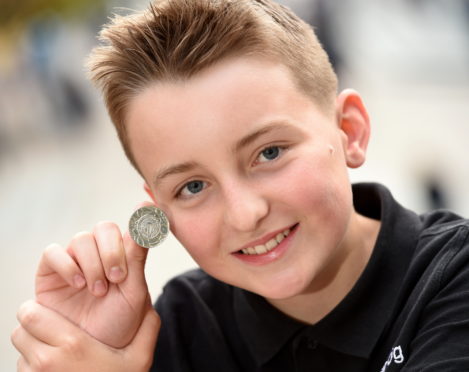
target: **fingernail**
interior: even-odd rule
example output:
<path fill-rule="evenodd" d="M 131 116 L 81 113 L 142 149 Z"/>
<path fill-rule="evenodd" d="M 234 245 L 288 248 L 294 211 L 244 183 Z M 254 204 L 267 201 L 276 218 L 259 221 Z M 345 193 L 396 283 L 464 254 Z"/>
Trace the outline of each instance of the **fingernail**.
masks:
<path fill-rule="evenodd" d="M 77 289 L 78 288 L 82 288 L 86 283 L 86 281 L 82 275 L 78 274 L 77 273 L 74 277 L 74 283 Z"/>
<path fill-rule="evenodd" d="M 109 274 L 111 280 L 115 282 L 120 280 L 123 276 L 124 272 L 123 271 L 120 267 L 116 266 L 115 266 L 111 268 Z"/>
<path fill-rule="evenodd" d="M 93 292 L 97 295 L 101 295 L 105 294 L 106 290 L 106 286 L 104 282 L 101 280 L 97 280 L 94 284 L 93 288 Z"/>

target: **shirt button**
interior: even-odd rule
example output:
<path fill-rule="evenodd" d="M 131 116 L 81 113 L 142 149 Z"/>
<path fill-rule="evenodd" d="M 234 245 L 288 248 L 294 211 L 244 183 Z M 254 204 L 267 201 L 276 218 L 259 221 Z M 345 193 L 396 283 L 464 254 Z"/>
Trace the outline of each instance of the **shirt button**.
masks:
<path fill-rule="evenodd" d="M 308 338 L 307 341 L 307 348 L 311 350 L 315 350 L 316 349 L 318 345 L 318 341 L 314 339 L 310 338 Z"/>

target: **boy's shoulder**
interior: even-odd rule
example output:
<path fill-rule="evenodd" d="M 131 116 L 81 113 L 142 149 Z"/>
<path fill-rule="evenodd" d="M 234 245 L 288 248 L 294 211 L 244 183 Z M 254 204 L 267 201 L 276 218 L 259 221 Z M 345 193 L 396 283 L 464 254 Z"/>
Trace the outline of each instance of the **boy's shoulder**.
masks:
<path fill-rule="evenodd" d="M 376 343 L 371 359 L 372 370 L 399 371 L 405 365 L 410 370 L 424 370 L 431 363 L 440 363 L 442 367 L 438 370 L 455 370 L 456 364 L 460 370 L 467 370 L 469 358 L 460 356 L 467 355 L 467 348 L 460 345 L 461 330 L 468 326 L 469 305 L 467 298 L 469 287 L 469 221 L 445 209 L 419 214 L 401 206 L 384 186 L 376 184 L 354 184 L 354 204 L 358 212 L 381 220 L 381 228 L 374 251 L 365 271 L 352 292 L 340 306 L 345 305 L 351 299 L 360 302 L 364 300 L 367 309 L 374 309 L 368 319 L 379 319 L 379 325 L 368 329 L 368 337 L 376 332 Z"/>
<path fill-rule="evenodd" d="M 433 210 L 428 212 L 419 214 L 402 206 L 393 196 L 391 192 L 383 185 L 376 183 L 357 183 L 352 185 L 353 189 L 354 206 L 357 212 L 371 218 L 378 219 L 382 224 L 381 230 L 385 230 L 394 234 L 401 234 L 411 230 L 419 238 L 441 234 L 457 230 L 465 231 L 469 226 L 469 219 L 465 218 L 446 209 Z"/>
<path fill-rule="evenodd" d="M 417 264 L 421 261 L 425 262 L 428 261 L 427 270 L 433 278 L 437 279 L 441 287 L 446 282 L 465 273 L 469 273 L 469 220 L 462 217 L 449 211 L 443 210 L 437 210 L 420 215 L 423 225 L 416 248 L 415 256 L 414 260 Z"/>
<path fill-rule="evenodd" d="M 429 237 L 441 234 L 449 233 L 458 231 L 465 232 L 469 227 L 469 220 L 454 213 L 448 210 L 441 209 L 425 213 L 420 215 L 423 225 L 422 237 Z"/>

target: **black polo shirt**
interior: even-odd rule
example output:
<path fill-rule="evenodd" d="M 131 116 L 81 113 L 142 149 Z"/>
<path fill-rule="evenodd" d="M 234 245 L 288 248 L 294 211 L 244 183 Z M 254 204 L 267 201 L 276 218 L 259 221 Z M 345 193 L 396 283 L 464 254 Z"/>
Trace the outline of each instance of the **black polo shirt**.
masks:
<path fill-rule="evenodd" d="M 282 371 L 348 372 L 363 371 L 383 372 L 402 371 L 469 371 L 469 222 L 447 211 L 437 211 L 420 216 L 400 206 L 383 186 L 375 184 L 358 184 L 353 186 L 354 204 L 357 212 L 382 222 L 376 245 L 364 272 L 344 300 L 318 323 L 309 325 L 293 320 L 273 307 L 262 297 L 216 280 L 200 270 L 192 270 L 168 282 L 155 307 L 163 320 L 151 371 L 199 372 Z"/>

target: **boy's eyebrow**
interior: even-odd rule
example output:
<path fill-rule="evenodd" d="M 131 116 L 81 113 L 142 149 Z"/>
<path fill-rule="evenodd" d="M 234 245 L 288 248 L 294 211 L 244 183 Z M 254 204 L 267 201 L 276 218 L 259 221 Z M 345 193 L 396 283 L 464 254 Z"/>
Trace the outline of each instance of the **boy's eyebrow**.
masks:
<path fill-rule="evenodd" d="M 239 152 L 243 148 L 254 142 L 257 138 L 270 132 L 284 128 L 288 126 L 288 124 L 283 122 L 274 122 L 245 136 L 238 141 L 236 143 L 233 148 L 233 152 Z M 197 167 L 197 163 L 191 161 L 166 167 L 161 170 L 157 174 L 154 178 L 153 183 L 155 189 L 159 183 L 165 178 L 171 175 L 187 172 Z"/>
<path fill-rule="evenodd" d="M 178 164 L 170 166 L 167 167 L 158 172 L 153 181 L 153 185 L 156 187 L 165 177 L 176 174 L 180 173 L 187 172 L 195 168 L 198 165 L 194 162 L 186 162 L 184 163 Z"/>
<path fill-rule="evenodd" d="M 274 122 L 269 125 L 259 129 L 249 134 L 237 141 L 233 148 L 233 152 L 239 152 L 243 148 L 254 142 L 257 138 L 266 134 L 272 131 L 278 130 L 284 128 L 288 126 L 285 122 Z"/>

